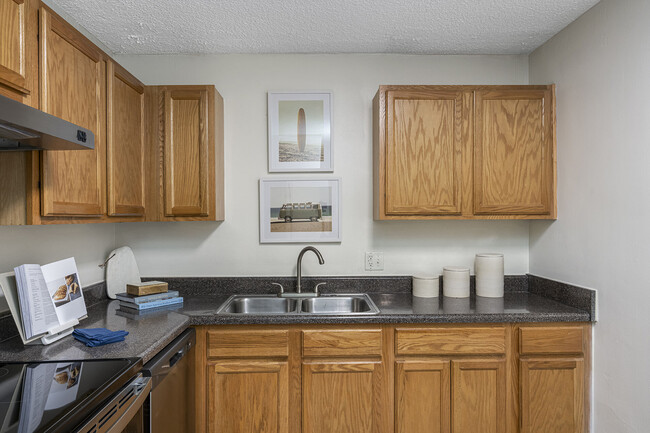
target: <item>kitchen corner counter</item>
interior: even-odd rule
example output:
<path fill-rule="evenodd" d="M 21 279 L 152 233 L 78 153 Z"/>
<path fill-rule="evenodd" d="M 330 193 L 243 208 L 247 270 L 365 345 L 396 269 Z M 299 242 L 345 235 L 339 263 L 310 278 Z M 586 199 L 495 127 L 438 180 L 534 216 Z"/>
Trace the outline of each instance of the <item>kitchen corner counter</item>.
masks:
<path fill-rule="evenodd" d="M 106 328 L 112 330 L 123 330 L 130 332 L 125 341 L 96 347 L 88 347 L 70 336 L 50 345 L 34 345 L 24 346 L 19 337 L 15 337 L 0 343 L 0 362 L 19 362 L 98 359 L 125 358 L 139 357 L 145 363 L 185 330 L 189 326 L 190 320 L 188 316 L 174 311 L 163 311 L 136 319 L 122 316 L 117 311 L 119 307 L 119 301 L 103 301 L 88 308 L 88 318 L 81 321 L 79 328 Z"/>

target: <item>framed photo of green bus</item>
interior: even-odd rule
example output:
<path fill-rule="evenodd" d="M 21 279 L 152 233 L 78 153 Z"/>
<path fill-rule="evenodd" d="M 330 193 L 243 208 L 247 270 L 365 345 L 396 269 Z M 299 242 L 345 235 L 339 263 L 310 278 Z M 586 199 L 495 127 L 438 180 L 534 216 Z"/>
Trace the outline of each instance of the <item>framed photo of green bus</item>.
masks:
<path fill-rule="evenodd" d="M 261 178 L 260 183 L 260 243 L 298 243 L 341 242 L 341 211 L 340 207 L 341 183 L 340 178 L 329 178 L 325 179 Z"/>
<path fill-rule="evenodd" d="M 331 119 L 332 93 L 325 91 L 317 92 L 296 92 L 288 93 L 268 92 L 268 110 L 269 172 L 333 172 L 333 155 L 331 139 Z"/>

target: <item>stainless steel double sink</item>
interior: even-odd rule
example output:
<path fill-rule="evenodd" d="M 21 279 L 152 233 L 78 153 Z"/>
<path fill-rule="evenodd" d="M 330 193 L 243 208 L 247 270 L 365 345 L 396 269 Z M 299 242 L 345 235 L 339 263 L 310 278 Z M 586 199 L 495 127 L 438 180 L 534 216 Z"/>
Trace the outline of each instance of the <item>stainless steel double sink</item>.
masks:
<path fill-rule="evenodd" d="M 232 295 L 219 309 L 216 314 L 244 315 L 304 314 L 323 315 L 372 315 L 381 312 L 367 294 L 328 294 L 316 297 L 302 298 L 283 298 L 272 295 Z"/>

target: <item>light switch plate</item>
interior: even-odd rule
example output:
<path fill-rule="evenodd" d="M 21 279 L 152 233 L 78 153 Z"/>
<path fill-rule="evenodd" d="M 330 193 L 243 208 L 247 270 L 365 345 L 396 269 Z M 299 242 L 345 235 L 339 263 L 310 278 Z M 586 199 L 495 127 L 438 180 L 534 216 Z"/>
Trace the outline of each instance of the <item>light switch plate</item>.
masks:
<path fill-rule="evenodd" d="M 383 252 L 365 252 L 365 271 L 380 271 L 384 269 L 384 257 Z"/>

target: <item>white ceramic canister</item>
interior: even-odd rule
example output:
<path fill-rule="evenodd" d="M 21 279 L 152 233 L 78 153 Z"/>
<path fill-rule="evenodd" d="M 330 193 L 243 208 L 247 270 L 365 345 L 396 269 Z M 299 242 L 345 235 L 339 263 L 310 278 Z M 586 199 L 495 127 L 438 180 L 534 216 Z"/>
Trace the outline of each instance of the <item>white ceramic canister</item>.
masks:
<path fill-rule="evenodd" d="M 414 275 L 412 280 L 413 296 L 417 297 L 428 298 L 437 298 L 439 295 L 439 276 L 420 274 L 418 275 Z"/>
<path fill-rule="evenodd" d="M 504 296 L 504 258 L 503 254 L 497 253 L 483 253 L 476 255 L 475 262 L 476 286 L 476 295 L 482 297 L 487 297 L 498 298 Z"/>
<path fill-rule="evenodd" d="M 452 266 L 443 267 L 443 293 L 445 297 L 460 298 L 469 297 L 470 291 L 470 277 L 469 268 Z"/>

